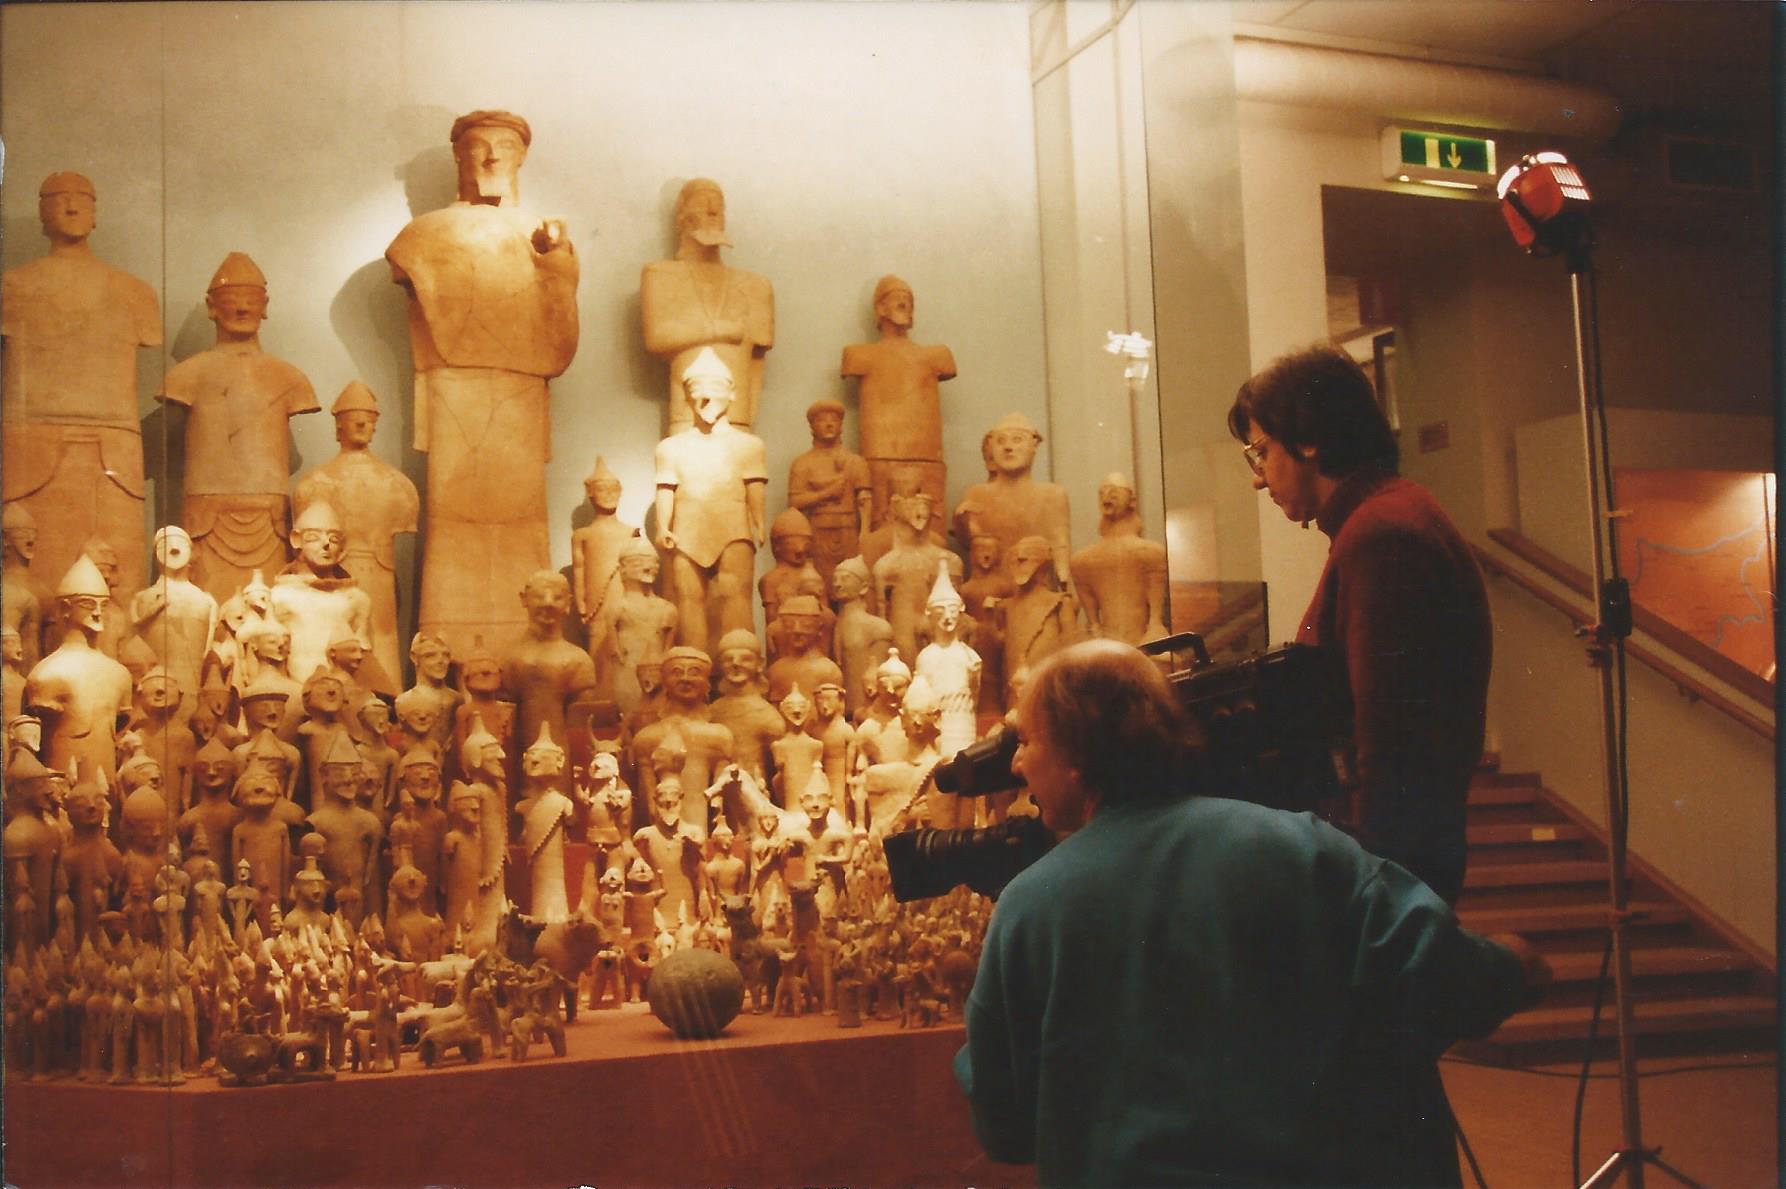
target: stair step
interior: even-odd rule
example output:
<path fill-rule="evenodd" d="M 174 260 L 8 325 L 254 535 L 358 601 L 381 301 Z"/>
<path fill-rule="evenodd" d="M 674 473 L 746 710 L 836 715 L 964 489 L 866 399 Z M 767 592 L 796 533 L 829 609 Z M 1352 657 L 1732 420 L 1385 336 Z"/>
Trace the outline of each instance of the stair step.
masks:
<path fill-rule="evenodd" d="M 1557 905 L 1461 910 L 1458 915 L 1461 924 L 1472 931 L 1485 934 L 1505 933 L 1533 934 L 1593 929 L 1608 926 L 1609 906 L 1603 902 L 1579 905 Z M 1630 902 L 1628 906 L 1636 926 L 1681 924 L 1690 919 L 1684 907 L 1667 901 L 1643 900 Z"/>
<path fill-rule="evenodd" d="M 1630 956 L 1633 975 L 1637 977 L 1655 977 L 1677 975 L 1706 975 L 1742 972 L 1753 965 L 1746 956 L 1733 950 L 1695 946 L 1663 946 L 1633 949 Z M 1579 951 L 1546 956 L 1555 983 L 1586 982 L 1597 978 L 1602 956 L 1600 952 Z"/>
<path fill-rule="evenodd" d="M 1633 1004 L 1633 1024 L 1635 1033 L 1646 1034 L 1773 1027 L 1776 1015 L 1775 999 L 1763 996 L 1728 996 L 1713 998 L 1676 999 Z M 1540 1008 L 1516 1014 L 1487 1039 L 1490 1044 L 1526 1044 L 1586 1037 L 1592 1008 L 1578 1007 Z M 1602 1011 L 1598 1033 L 1610 1037 L 1617 1025 L 1610 1003 Z"/>
<path fill-rule="evenodd" d="M 1542 786 L 1541 774 L 1534 772 L 1511 772 L 1479 768 L 1471 777 L 1471 790 L 1501 787 L 1518 787 L 1537 788 Z"/>
<path fill-rule="evenodd" d="M 1469 846 L 1494 846 L 1569 843 L 1585 841 L 1591 837 L 1584 828 L 1571 822 L 1556 822 L 1483 825 L 1471 825 L 1467 827 L 1466 838 Z"/>
<path fill-rule="evenodd" d="M 1507 806 L 1527 806 L 1538 803 L 1540 789 L 1539 785 L 1512 785 L 1486 784 L 1479 781 L 1471 786 L 1467 798 L 1467 806 L 1472 807 Z"/>
<path fill-rule="evenodd" d="M 1604 884 L 1608 877 L 1607 863 L 1601 860 L 1556 860 L 1550 861 L 1472 865 L 1466 869 L 1465 889 L 1523 887 L 1597 882 Z"/>

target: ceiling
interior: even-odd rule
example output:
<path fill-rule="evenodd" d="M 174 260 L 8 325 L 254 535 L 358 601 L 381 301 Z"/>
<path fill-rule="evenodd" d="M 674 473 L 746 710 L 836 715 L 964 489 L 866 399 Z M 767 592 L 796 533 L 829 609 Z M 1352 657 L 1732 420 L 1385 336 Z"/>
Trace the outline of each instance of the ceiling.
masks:
<path fill-rule="evenodd" d="M 1627 119 L 1649 117 L 1686 128 L 1762 131 L 1772 140 L 1776 4 L 1748 0 L 1238 0 L 1233 9 L 1236 33 L 1529 71 L 1600 86 L 1616 96 Z"/>

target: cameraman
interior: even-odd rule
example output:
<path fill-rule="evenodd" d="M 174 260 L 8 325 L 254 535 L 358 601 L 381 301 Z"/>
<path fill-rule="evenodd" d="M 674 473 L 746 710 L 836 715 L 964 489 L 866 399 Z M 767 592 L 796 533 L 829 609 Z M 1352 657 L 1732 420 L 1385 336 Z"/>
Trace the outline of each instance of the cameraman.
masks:
<path fill-rule="evenodd" d="M 1485 1034 L 1520 1005 L 1544 964 L 1515 938 L 1506 947 L 1461 930 L 1449 909 L 1425 885 L 1319 820 L 1233 800 L 1185 795 L 1177 700 L 1152 662 L 1127 645 L 1098 639 L 1057 652 L 1029 679 L 1014 716 L 1021 743 L 1015 762 L 1050 828 L 1070 835 L 1010 883 L 997 903 L 966 1012 L 967 1043 L 954 1062 L 982 1144 L 995 1161 L 1035 1162 L 1043 1185 L 1458 1185 L 1451 1119 L 1435 1060 L 1458 1037 Z"/>
<path fill-rule="evenodd" d="M 1465 863 L 1465 805 L 1471 776 L 1481 758 L 1493 631 L 1483 579 L 1467 544 L 1426 490 L 1398 475 L 1398 447 L 1365 372 L 1341 350 L 1319 346 L 1281 357 L 1241 386 L 1228 416 L 1229 431 L 1242 443 L 1254 480 L 1293 522 L 1315 523 L 1331 540 L 1327 563 L 1295 639 L 1343 653 L 1354 709 L 1359 786 L 1352 825 L 1365 849 L 1402 864 L 1453 905 L 1462 889 Z"/>

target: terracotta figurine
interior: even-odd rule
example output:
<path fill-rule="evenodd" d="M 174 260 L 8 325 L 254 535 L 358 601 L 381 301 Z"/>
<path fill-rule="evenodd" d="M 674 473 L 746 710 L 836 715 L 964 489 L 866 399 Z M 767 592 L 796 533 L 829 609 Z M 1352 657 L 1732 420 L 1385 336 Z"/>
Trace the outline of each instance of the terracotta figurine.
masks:
<path fill-rule="evenodd" d="M 598 454 L 593 471 L 583 482 L 592 513 L 590 524 L 572 531 L 571 542 L 573 573 L 572 581 L 578 617 L 584 624 L 588 650 L 596 670 L 598 690 L 612 691 L 619 659 L 613 628 L 624 592 L 621 570 L 622 553 L 639 537 L 637 528 L 618 519 L 617 512 L 622 492 L 621 483 Z"/>
<path fill-rule="evenodd" d="M 66 771 L 78 757 L 84 770 L 99 770 L 109 779 L 116 774 L 117 764 L 111 733 L 132 702 L 132 677 L 126 668 L 94 647 L 111 596 L 96 566 L 82 554 L 72 563 L 56 591 L 57 619 L 65 625 L 61 645 L 42 659 L 27 675 L 25 702 L 27 710 L 44 722 L 47 736 L 44 758 L 48 766 Z"/>
<path fill-rule="evenodd" d="M 740 629 L 728 632 L 719 642 L 716 696 L 707 708 L 710 719 L 730 730 L 733 742 L 732 760 L 766 784 L 773 766 L 771 744 L 785 732 L 784 721 L 772 702 L 764 696 L 763 649 L 754 632 Z"/>
<path fill-rule="evenodd" d="M 683 821 L 704 830 L 708 808 L 703 794 L 713 775 L 734 753 L 734 736 L 728 728 L 709 719 L 707 700 L 712 664 L 705 652 L 682 645 L 670 649 L 663 662 L 663 709 L 660 716 L 634 736 L 631 751 L 641 794 L 655 807 L 657 774 L 652 759 L 658 748 L 677 742 L 682 750 L 679 772 L 683 794 Z"/>
<path fill-rule="evenodd" d="M 1141 537 L 1142 524 L 1133 487 L 1121 473 L 1111 473 L 1099 487 L 1100 541 L 1074 554 L 1069 561 L 1075 592 L 1092 633 L 1134 645 L 1166 635 L 1164 619 L 1167 584 L 1167 559 L 1165 546 Z"/>
<path fill-rule="evenodd" d="M 531 886 L 530 917 L 550 923 L 569 919 L 570 913 L 564 855 L 566 834 L 576 810 L 575 802 L 554 786 L 565 766 L 565 751 L 552 740 L 549 727 L 542 725 L 539 738 L 523 755 L 528 794 L 515 806 L 522 821 L 521 841 L 529 863 Z"/>
<path fill-rule="evenodd" d="M 24 503 L 8 501 L 0 512 L 0 541 L 4 555 L 0 562 L 0 625 L 17 632 L 21 650 L 21 668 L 27 673 L 44 652 L 44 605 L 32 580 L 31 569 L 37 546 L 37 531 L 34 519 Z"/>
<path fill-rule="evenodd" d="M 201 685 L 204 658 L 217 629 L 219 614 L 217 599 L 189 579 L 193 558 L 193 540 L 181 526 L 171 525 L 159 529 L 152 540 L 160 576 L 131 599 L 130 616 L 136 631 L 185 693 L 180 718 L 188 718 L 197 705 L 197 692 Z"/>
<path fill-rule="evenodd" d="M 788 506 L 804 514 L 812 529 L 811 561 L 828 584 L 836 564 L 858 553 L 860 537 L 870 530 L 873 498 L 871 477 L 867 461 L 841 444 L 845 407 L 835 400 L 818 399 L 806 411 L 813 447 L 795 458 L 788 469 Z"/>
<path fill-rule="evenodd" d="M 1038 536 L 1046 540 L 1050 548 L 1055 578 L 1063 588 L 1069 583 L 1070 520 L 1067 493 L 1060 485 L 1036 481 L 1030 476 L 1042 435 L 1026 417 L 1017 412 L 1003 417 L 982 438 L 982 451 L 989 467 L 988 481 L 971 486 L 956 509 L 953 522 L 955 537 L 965 545 L 977 534 L 996 536 L 1006 554 L 1023 537 Z"/>
<path fill-rule="evenodd" d="M 927 633 L 924 623 L 924 607 L 940 565 L 947 565 L 952 578 L 961 576 L 961 562 L 954 554 L 931 539 L 930 530 L 934 511 L 930 496 L 921 489 L 909 494 L 894 494 L 888 523 L 892 530 L 891 547 L 873 564 L 874 583 L 881 607 L 893 629 L 895 642 L 903 655 L 915 656 Z"/>
<path fill-rule="evenodd" d="M 408 294 L 415 381 L 415 447 L 428 455 L 427 545 L 423 562 L 418 620 L 421 630 L 438 633 L 459 653 L 469 648 L 476 635 L 503 640 L 522 624 L 509 594 L 550 563 L 545 472 L 550 450 L 548 381 L 564 371 L 576 353 L 579 330 L 576 296 L 580 265 L 561 221 L 538 221 L 519 212 L 519 174 L 533 136 L 527 120 L 505 111 L 476 111 L 456 119 L 449 134 L 459 175 L 457 202 L 411 220 L 386 250 L 394 279 Z"/>
<path fill-rule="evenodd" d="M 612 623 L 617 655 L 613 684 L 614 698 L 625 715 L 637 710 L 644 696 L 639 674 L 641 665 L 658 666 L 673 642 L 678 618 L 676 606 L 653 591 L 661 566 L 656 549 L 640 536 L 625 542 L 618 561 L 622 590 Z"/>
<path fill-rule="evenodd" d="M 510 649 L 503 666 L 503 685 L 518 703 L 520 740 L 535 740 L 546 727 L 554 738 L 569 739 L 568 712 L 572 703 L 595 695 L 596 672 L 589 654 L 563 638 L 564 619 L 572 606 L 572 589 L 563 575 L 553 570 L 540 570 L 530 576 L 518 596 L 528 615 L 525 635 Z"/>
<path fill-rule="evenodd" d="M 824 651 L 821 644 L 823 628 L 822 608 L 818 599 L 809 594 L 798 594 L 782 602 L 776 622 L 777 633 L 783 640 L 783 653 L 768 669 L 769 697 L 779 700 L 795 683 L 813 690 L 825 682 L 842 682 L 842 670 Z"/>
<path fill-rule="evenodd" d="M 831 580 L 832 603 L 837 612 L 834 635 L 836 657 L 842 671 L 846 704 L 852 717 L 859 713 L 867 699 L 874 669 L 885 659 L 894 642 L 892 626 L 887 620 L 869 611 L 866 598 L 871 582 L 867 567 L 859 556 L 843 560 L 834 570 Z"/>
<path fill-rule="evenodd" d="M 926 607 L 931 640 L 916 656 L 914 674 L 925 679 L 936 696 L 939 710 L 937 746 L 942 757 L 951 757 L 977 739 L 976 712 L 982 667 L 979 653 L 960 639 L 965 605 L 949 581 L 946 569 L 940 568 Z M 931 823 L 940 829 L 972 824 L 972 806 L 961 806 L 959 797 L 939 796 L 932 799 Z M 957 822 L 957 808 L 966 809 L 969 821 Z"/>
<path fill-rule="evenodd" d="M 371 600 L 341 563 L 346 539 L 338 509 L 318 498 L 295 519 L 290 541 L 298 557 L 273 580 L 270 615 L 291 633 L 289 672 L 300 683 L 316 669 L 327 665 L 328 644 L 345 630 L 364 642 L 369 634 Z"/>
<path fill-rule="evenodd" d="M 956 363 L 948 347 L 919 345 L 910 339 L 916 306 L 909 284 L 890 274 L 875 284 L 873 305 L 880 337 L 876 342 L 851 345 L 844 349 L 840 374 L 860 378 L 859 401 L 860 443 L 874 482 L 874 516 L 877 524 L 892 514 L 889 492 L 891 473 L 895 468 L 915 468 L 922 474 L 922 487 L 939 506 L 946 499 L 939 384 L 956 376 Z"/>

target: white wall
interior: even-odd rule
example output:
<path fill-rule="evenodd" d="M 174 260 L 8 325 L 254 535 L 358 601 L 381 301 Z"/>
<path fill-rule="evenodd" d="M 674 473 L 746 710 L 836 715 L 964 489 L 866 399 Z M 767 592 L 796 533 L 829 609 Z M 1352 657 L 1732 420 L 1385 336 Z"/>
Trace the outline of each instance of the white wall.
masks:
<path fill-rule="evenodd" d="M 961 375 L 942 387 L 951 498 L 984 475 L 978 438 L 1003 413 L 1022 410 L 1047 431 L 1034 143 L 1024 6 L 1013 4 L 766 4 L 191 4 L 6 6 L 0 13 L 0 133 L 5 139 L 4 264 L 11 267 L 42 254 L 35 189 L 53 169 L 85 171 L 100 191 L 96 252 L 159 290 L 172 360 L 211 345 L 202 291 L 226 252 L 247 251 L 268 275 L 272 305 L 262 344 L 308 373 L 325 407 L 350 379 L 368 382 L 385 408 L 375 449 L 422 481 L 425 461 L 411 450 L 409 353 L 402 295 L 381 256 L 409 218 L 452 201 L 455 179 L 446 135 L 455 116 L 479 107 L 507 107 L 530 119 L 535 139 L 521 179 L 523 207 L 565 220 L 581 260 L 581 344 L 574 364 L 553 386 L 554 457 L 547 474 L 554 564 L 564 564 L 584 477 L 600 451 L 625 483 L 621 517 L 637 523 L 651 500 L 651 455 L 663 423 L 664 366 L 641 348 L 637 294 L 640 267 L 673 251 L 672 200 L 687 177 L 713 176 L 726 188 L 733 264 L 767 275 L 777 289 L 777 328 L 757 430 L 769 443 L 771 514 L 784 505 L 786 464 L 810 443 L 803 411 L 817 397 L 855 398 L 836 375 L 842 346 L 874 337 L 871 288 L 883 273 L 899 272 L 917 291 L 917 339 L 951 346 Z M 333 424 L 326 412 L 294 423 L 300 470 L 334 455 Z M 167 361 L 145 351 L 144 414 Z"/>

